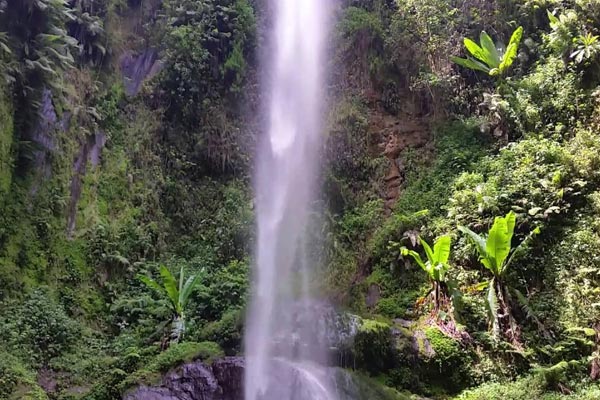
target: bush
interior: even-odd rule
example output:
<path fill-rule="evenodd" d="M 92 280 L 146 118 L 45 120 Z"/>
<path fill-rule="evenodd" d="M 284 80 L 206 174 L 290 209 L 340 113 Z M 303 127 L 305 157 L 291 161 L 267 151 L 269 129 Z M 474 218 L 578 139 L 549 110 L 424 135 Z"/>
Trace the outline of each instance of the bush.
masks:
<path fill-rule="evenodd" d="M 19 359 L 8 353 L 0 352 L 0 399 L 15 400 L 48 400 L 46 394 L 36 382 L 36 374 L 25 367 Z"/>
<path fill-rule="evenodd" d="M 476 389 L 467 391 L 456 397 L 454 400 L 526 400 L 534 399 L 549 400 L 590 400 L 600 398 L 600 388 L 593 386 L 577 390 L 570 394 L 564 394 L 547 390 L 545 380 L 542 375 L 538 374 L 519 379 L 513 382 L 488 383 Z M 580 381 L 577 386 L 581 385 Z"/>
<path fill-rule="evenodd" d="M 218 343 L 224 350 L 227 355 L 234 355 L 240 352 L 243 338 L 242 334 L 243 330 L 244 314 L 242 309 L 233 309 L 224 313 L 222 317 L 219 321 L 209 323 L 201 329 L 197 336 L 201 340 L 206 340 Z"/>
<path fill-rule="evenodd" d="M 7 313 L 5 322 L 0 327 L 5 331 L 3 336 L 8 339 L 9 345 L 29 360 L 35 364 L 44 364 L 68 350 L 75 342 L 80 332 L 80 328 L 78 324 L 67 316 L 65 312 L 46 291 L 39 289 L 30 293 L 21 305 L 16 306 Z"/>

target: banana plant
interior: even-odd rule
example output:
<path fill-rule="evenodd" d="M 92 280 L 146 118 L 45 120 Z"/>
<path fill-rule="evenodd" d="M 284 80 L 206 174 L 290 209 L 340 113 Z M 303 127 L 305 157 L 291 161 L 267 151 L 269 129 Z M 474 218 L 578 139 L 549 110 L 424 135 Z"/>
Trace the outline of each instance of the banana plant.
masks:
<path fill-rule="evenodd" d="M 452 61 L 457 64 L 470 69 L 484 72 L 491 76 L 500 76 L 504 75 L 514 62 L 517 56 L 518 48 L 522 38 L 523 32 L 523 28 L 519 27 L 512 34 L 508 47 L 506 47 L 501 43 L 494 43 L 490 36 L 483 30 L 480 35 L 480 45 L 468 38 L 464 38 L 464 44 L 467 50 L 471 54 L 467 58 L 451 57 Z"/>
<path fill-rule="evenodd" d="M 427 261 L 424 262 L 419 253 L 404 247 L 400 248 L 402 256 L 411 256 L 416 262 L 427 274 L 432 285 L 432 288 L 430 292 L 433 296 L 435 311 L 438 312 L 441 308 L 443 304 L 448 297 L 448 286 L 447 273 L 450 268 L 448 261 L 450 255 L 451 241 L 450 236 L 441 236 L 434 244 L 433 249 L 426 241 L 419 237 L 420 242 L 425 251 Z"/>
<path fill-rule="evenodd" d="M 191 276 L 185 281 L 184 267 L 181 268 L 179 276 L 179 284 L 168 268 L 162 265 L 159 270 L 162 280 L 162 284 L 153 279 L 141 274 L 137 275 L 138 279 L 150 288 L 154 290 L 167 299 L 172 312 L 172 323 L 171 342 L 177 343 L 184 335 L 186 326 L 185 309 L 186 309 L 191 295 L 193 291 L 199 283 L 201 278 L 200 274 Z"/>
<path fill-rule="evenodd" d="M 511 211 L 504 217 L 496 217 L 487 237 L 483 237 L 464 226 L 459 226 L 458 229 L 469 237 L 476 246 L 481 264 L 492 274 L 491 280 L 479 286 L 483 288 L 488 287 L 487 302 L 488 314 L 493 334 L 498 338 L 501 332 L 514 343 L 518 343 L 518 327 L 511 311 L 511 298 L 505 280 L 506 273 L 518 254 L 523 251 L 528 243 L 540 232 L 539 228 L 534 229 L 517 248 L 512 248 L 512 241 L 516 220 L 515 212 Z"/>

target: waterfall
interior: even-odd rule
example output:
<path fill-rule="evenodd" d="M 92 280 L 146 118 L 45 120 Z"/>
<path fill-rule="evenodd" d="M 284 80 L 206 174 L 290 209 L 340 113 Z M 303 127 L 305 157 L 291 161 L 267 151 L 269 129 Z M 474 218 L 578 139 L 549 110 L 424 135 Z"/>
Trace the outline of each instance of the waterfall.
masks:
<path fill-rule="evenodd" d="M 274 27 L 270 34 L 273 50 L 264 64 L 269 78 L 264 91 L 269 114 L 266 141 L 259 147 L 256 183 L 258 234 L 252 292 L 248 314 L 245 344 L 247 363 L 245 381 L 245 400 L 331 400 L 336 397 L 331 394 L 325 368 L 327 349 L 316 340 L 314 327 L 308 326 L 318 318 L 311 318 L 316 308 L 310 298 L 310 286 L 313 276 L 313 267 L 306 256 L 304 232 L 308 221 L 309 206 L 315 194 L 321 136 L 321 119 L 323 113 L 324 61 L 323 53 L 326 35 L 328 2 L 324 0 L 271 0 L 275 9 Z"/>

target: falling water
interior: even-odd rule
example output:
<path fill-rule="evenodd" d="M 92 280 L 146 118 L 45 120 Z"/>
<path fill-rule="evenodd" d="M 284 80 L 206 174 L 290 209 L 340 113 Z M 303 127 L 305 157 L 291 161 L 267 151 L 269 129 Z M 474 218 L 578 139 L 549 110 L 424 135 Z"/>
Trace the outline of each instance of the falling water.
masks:
<path fill-rule="evenodd" d="M 328 386 L 327 370 L 322 366 L 326 361 L 326 349 L 316 340 L 314 327 L 308 326 L 319 318 L 311 318 L 315 307 L 309 298 L 312 269 L 306 255 L 304 232 L 308 221 L 309 207 L 314 195 L 321 131 L 323 72 L 323 52 L 326 29 L 327 0 L 271 0 L 275 9 L 275 25 L 271 34 L 273 51 L 265 65 L 270 78 L 265 95 L 269 103 L 268 135 L 258 154 L 257 198 L 258 240 L 251 304 L 247 318 L 246 346 L 247 362 L 245 384 L 245 400 L 331 400 L 335 398 Z"/>

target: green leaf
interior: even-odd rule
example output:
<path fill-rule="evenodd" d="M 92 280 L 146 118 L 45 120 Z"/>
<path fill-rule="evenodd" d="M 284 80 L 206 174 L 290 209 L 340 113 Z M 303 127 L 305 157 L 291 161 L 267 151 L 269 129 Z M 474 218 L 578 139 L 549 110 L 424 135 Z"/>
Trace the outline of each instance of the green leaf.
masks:
<path fill-rule="evenodd" d="M 467 291 L 470 292 L 480 292 L 487 288 L 489 288 L 488 287 L 490 283 L 489 281 L 485 281 L 471 286 L 467 288 Z"/>
<path fill-rule="evenodd" d="M 155 290 L 161 294 L 162 295 L 166 295 L 166 293 L 163 287 L 158 283 L 152 279 L 146 276 L 141 274 L 137 274 L 137 278 L 146 285 L 150 288 Z"/>
<path fill-rule="evenodd" d="M 523 33 L 523 28 L 519 26 L 515 31 L 511 37 L 510 41 L 501 63 L 499 67 L 499 74 L 504 74 L 510 67 L 514 62 L 516 58 L 518 53 L 518 49 Z"/>
<path fill-rule="evenodd" d="M 470 237 L 472 241 L 476 244 L 478 253 L 479 253 L 480 257 L 485 257 L 486 255 L 486 243 L 485 239 L 468 228 L 464 226 L 458 226 L 459 231 L 460 231 Z"/>
<path fill-rule="evenodd" d="M 486 54 L 484 50 L 476 43 L 472 40 L 468 38 L 464 38 L 464 44 L 466 48 L 472 56 L 481 61 L 485 63 L 489 66 L 493 66 L 487 62 L 491 60 L 486 59 Z"/>
<path fill-rule="evenodd" d="M 490 69 L 485 65 L 482 63 L 471 58 L 466 59 L 454 56 L 450 58 L 453 62 L 464 67 L 474 70 L 476 70 L 484 72 L 489 73 Z"/>
<path fill-rule="evenodd" d="M 187 305 L 190 296 L 200 281 L 202 275 L 198 274 L 189 277 L 183 286 L 180 292 L 179 302 L 184 310 Z"/>
<path fill-rule="evenodd" d="M 429 274 L 430 274 L 429 268 L 427 266 L 423 261 L 419 254 L 417 252 L 408 249 L 404 247 L 401 249 L 401 253 L 404 257 L 408 255 L 412 257 L 423 270 Z"/>
<path fill-rule="evenodd" d="M 512 240 L 513 234 L 514 234 L 514 230 L 516 223 L 516 214 L 512 211 L 510 211 L 505 217 L 506 222 L 507 226 L 507 230 L 509 245 Z"/>
<path fill-rule="evenodd" d="M 511 246 L 512 231 L 509 235 L 508 228 L 511 223 L 514 229 L 514 221 L 508 218 L 508 215 L 507 218 L 500 217 L 496 217 L 493 225 L 489 232 L 489 233 L 486 243 L 486 250 L 487 258 L 493 261 L 493 268 L 492 272 L 498 277 L 501 273 L 503 264 L 510 252 Z"/>
<path fill-rule="evenodd" d="M 501 58 L 493 41 L 489 35 L 484 31 L 482 31 L 480 37 L 481 47 L 485 54 L 486 59 L 490 62 L 486 62 L 489 66 L 493 66 L 495 68 L 499 67 L 501 62 Z"/>
<path fill-rule="evenodd" d="M 548 10 L 547 11 L 547 15 L 549 19 L 551 28 L 554 29 L 559 23 L 559 19 L 552 13 Z"/>
<path fill-rule="evenodd" d="M 176 279 L 168 269 L 163 264 L 160 268 L 160 274 L 163 281 L 163 285 L 168 297 L 178 314 L 180 314 L 182 310 L 179 301 L 179 293 Z"/>
<path fill-rule="evenodd" d="M 434 249 L 433 254 L 435 264 L 446 264 L 449 258 L 450 253 L 451 249 L 451 237 L 447 235 L 439 237 L 434 245 Z"/>
<path fill-rule="evenodd" d="M 420 242 L 424 249 L 426 253 L 426 255 L 430 263 L 434 265 L 435 261 L 434 253 L 428 243 L 420 237 L 419 238 Z"/>

